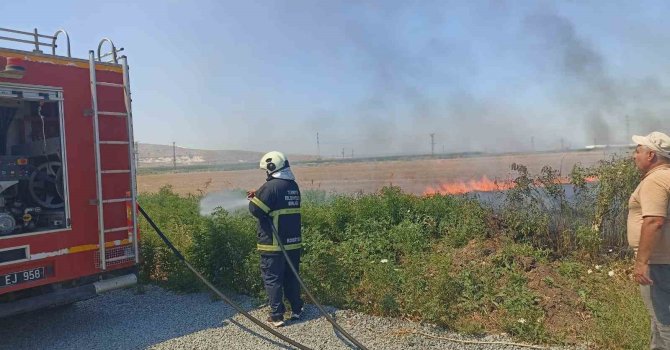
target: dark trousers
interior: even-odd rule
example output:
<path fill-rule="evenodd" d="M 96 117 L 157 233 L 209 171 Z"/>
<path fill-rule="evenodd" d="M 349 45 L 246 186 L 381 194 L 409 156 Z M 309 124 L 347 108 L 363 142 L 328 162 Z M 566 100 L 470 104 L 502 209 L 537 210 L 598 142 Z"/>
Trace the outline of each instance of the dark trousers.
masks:
<path fill-rule="evenodd" d="M 271 317 L 274 319 L 282 318 L 286 310 L 283 300 L 284 296 L 287 298 L 293 311 L 300 312 L 303 306 L 303 302 L 301 298 L 301 293 L 300 284 L 287 263 L 283 254 L 280 252 L 269 254 L 261 254 L 260 261 L 261 272 L 266 292 L 267 292 L 271 309 Z M 299 271 L 301 249 L 287 251 L 293 265 Z"/>

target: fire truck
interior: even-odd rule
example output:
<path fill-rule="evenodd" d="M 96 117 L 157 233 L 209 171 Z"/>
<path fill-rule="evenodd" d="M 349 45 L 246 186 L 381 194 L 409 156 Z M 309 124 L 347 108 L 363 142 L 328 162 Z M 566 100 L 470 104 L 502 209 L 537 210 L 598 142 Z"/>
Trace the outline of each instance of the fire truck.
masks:
<path fill-rule="evenodd" d="M 61 29 L 53 35 L 0 28 L 0 318 L 42 308 L 63 305 L 90 298 L 107 291 L 130 286 L 136 283 L 139 258 L 137 216 L 135 159 L 128 63 L 125 55 L 107 37 L 101 40 L 96 51 L 90 50 L 86 59 L 71 57 L 69 34 Z M 107 54 L 100 54 L 103 47 L 111 49 Z M 58 42 L 63 44 L 57 55 Z"/>

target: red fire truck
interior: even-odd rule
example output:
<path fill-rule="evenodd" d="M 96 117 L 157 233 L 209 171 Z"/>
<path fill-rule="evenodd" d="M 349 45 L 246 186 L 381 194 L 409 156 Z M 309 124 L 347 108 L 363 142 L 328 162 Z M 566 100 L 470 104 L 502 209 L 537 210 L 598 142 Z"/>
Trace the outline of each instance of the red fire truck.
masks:
<path fill-rule="evenodd" d="M 69 35 L 62 29 L 51 35 L 0 28 L 0 317 L 91 298 L 103 292 L 136 284 L 136 271 L 139 260 L 137 218 L 136 201 L 135 161 L 128 61 L 109 39 L 104 38 L 86 60 L 71 57 Z M 56 54 L 57 42 L 64 42 L 66 47 L 61 56 Z M 111 53 L 100 55 L 102 46 L 111 47 Z"/>

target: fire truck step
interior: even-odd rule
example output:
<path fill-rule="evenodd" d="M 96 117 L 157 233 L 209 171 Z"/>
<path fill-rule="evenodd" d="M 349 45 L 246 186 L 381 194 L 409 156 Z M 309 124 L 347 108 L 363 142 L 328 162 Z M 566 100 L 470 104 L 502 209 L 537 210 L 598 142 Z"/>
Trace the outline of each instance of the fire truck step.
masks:
<path fill-rule="evenodd" d="M 132 254 L 128 255 L 126 255 L 113 258 L 108 259 L 104 260 L 108 263 L 111 262 L 114 262 L 124 260 L 134 259 L 136 257 Z"/>
<path fill-rule="evenodd" d="M 127 113 L 123 112 L 118 112 L 102 111 L 98 111 L 98 115 L 104 115 L 113 116 L 126 117 L 127 115 Z"/>
<path fill-rule="evenodd" d="M 104 230 L 105 233 L 116 232 L 121 231 L 125 231 L 130 230 L 134 227 L 130 226 L 126 226 L 128 227 L 122 227 L 107 229 Z"/>
<path fill-rule="evenodd" d="M 101 141 L 98 143 L 103 144 L 115 144 L 122 145 L 129 144 L 129 142 L 127 141 Z"/>
<path fill-rule="evenodd" d="M 111 174 L 126 173 L 130 173 L 130 170 L 102 170 L 101 173 L 104 174 Z"/>
<path fill-rule="evenodd" d="M 113 203 L 129 201 L 132 199 L 130 198 L 118 198 L 114 199 L 110 199 L 102 200 L 103 205 L 104 204 L 109 203 Z"/>
<path fill-rule="evenodd" d="M 124 85 L 122 84 L 117 83 L 103 82 L 97 82 L 96 84 L 100 86 L 120 87 L 124 87 Z"/>

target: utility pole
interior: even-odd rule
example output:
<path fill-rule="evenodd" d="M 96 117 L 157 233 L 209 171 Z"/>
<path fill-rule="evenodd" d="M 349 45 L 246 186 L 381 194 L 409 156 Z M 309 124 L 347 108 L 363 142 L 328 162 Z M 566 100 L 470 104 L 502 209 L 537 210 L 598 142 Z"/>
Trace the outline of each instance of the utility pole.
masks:
<path fill-rule="evenodd" d="M 173 170 L 176 171 L 176 151 L 175 142 L 173 142 Z"/>
<path fill-rule="evenodd" d="M 435 147 L 434 137 L 435 133 L 431 133 L 430 135 L 431 141 L 431 156 L 434 156 L 434 145 Z"/>
<path fill-rule="evenodd" d="M 316 135 L 317 147 L 317 159 L 320 159 L 320 147 L 319 134 L 318 131 Z"/>
<path fill-rule="evenodd" d="M 354 150 L 352 147 L 351 153 L 351 157 L 353 160 L 354 156 Z"/>
<path fill-rule="evenodd" d="M 345 148 L 342 148 L 342 158 L 346 157 L 345 156 Z"/>

